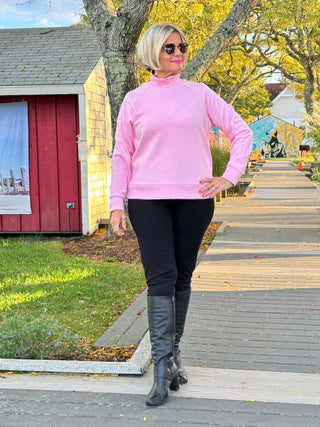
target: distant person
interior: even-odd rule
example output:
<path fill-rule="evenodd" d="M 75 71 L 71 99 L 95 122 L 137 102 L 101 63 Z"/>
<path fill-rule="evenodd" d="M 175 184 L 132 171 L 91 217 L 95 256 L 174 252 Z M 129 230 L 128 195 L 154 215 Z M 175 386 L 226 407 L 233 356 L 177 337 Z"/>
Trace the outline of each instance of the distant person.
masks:
<path fill-rule="evenodd" d="M 204 234 L 213 216 L 215 195 L 237 183 L 245 168 L 252 148 L 252 132 L 232 107 L 204 84 L 186 81 L 180 78 L 187 56 L 188 44 L 181 30 L 171 25 L 154 25 L 145 32 L 138 47 L 138 60 L 151 74 L 150 80 L 126 95 L 119 114 L 116 132 L 116 143 L 113 155 L 111 195 L 111 224 L 116 235 L 124 236 L 127 228 L 123 201 L 127 197 L 129 216 L 138 240 L 148 288 L 147 302 L 150 337 L 154 367 L 154 383 L 146 401 L 147 405 L 160 405 L 168 398 L 168 389 L 175 390 L 188 381 L 187 374 L 181 363 L 179 345 L 183 333 L 191 292 L 191 278 L 196 264 L 197 254 Z M 207 132 L 215 125 L 231 139 L 230 160 L 222 177 L 212 177 L 212 161 Z"/>

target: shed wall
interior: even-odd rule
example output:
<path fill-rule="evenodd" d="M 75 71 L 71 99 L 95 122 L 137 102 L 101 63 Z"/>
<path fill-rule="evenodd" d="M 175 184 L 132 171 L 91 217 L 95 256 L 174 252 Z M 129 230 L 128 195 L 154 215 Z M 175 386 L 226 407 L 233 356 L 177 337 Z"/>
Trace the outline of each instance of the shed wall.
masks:
<path fill-rule="evenodd" d="M 106 86 L 105 71 L 102 59 L 101 59 L 89 77 L 84 87 L 86 99 L 86 121 L 87 143 L 87 162 L 88 184 L 88 215 L 89 233 L 92 233 L 99 225 L 101 220 L 109 218 L 109 201 L 108 194 L 111 172 L 111 160 L 108 154 L 112 152 L 111 122 L 110 117 L 109 103 Z"/>
<path fill-rule="evenodd" d="M 28 101 L 29 143 L 29 156 L 30 192 L 32 215 L 0 215 L 0 232 L 10 233 L 15 232 L 81 232 L 81 206 L 79 165 L 77 153 L 78 113 L 77 95 L 60 95 L 56 96 L 49 95 L 37 96 L 9 97 L 0 97 L 0 103 L 23 101 Z M 67 209 L 66 204 L 70 202 L 75 204 L 75 209 Z"/>

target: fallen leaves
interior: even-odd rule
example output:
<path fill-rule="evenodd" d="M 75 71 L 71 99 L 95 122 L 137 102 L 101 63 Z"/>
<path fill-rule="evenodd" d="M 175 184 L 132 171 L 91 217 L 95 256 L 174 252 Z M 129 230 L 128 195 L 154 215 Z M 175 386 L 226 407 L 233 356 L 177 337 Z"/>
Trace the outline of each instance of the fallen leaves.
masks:
<path fill-rule="evenodd" d="M 231 281 L 227 280 L 223 282 L 229 287 L 232 287 L 233 285 Z"/>

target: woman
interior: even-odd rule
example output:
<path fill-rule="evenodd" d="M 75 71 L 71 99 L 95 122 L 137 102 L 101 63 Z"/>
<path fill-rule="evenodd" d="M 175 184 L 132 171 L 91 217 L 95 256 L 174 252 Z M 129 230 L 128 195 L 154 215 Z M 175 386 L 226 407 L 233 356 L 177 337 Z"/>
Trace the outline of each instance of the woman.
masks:
<path fill-rule="evenodd" d="M 124 236 L 127 229 L 123 201 L 127 197 L 129 217 L 138 239 L 142 261 L 148 286 L 148 316 L 152 356 L 154 364 L 154 383 L 146 401 L 147 405 L 160 405 L 168 398 L 168 389 L 178 390 L 179 385 L 188 381 L 186 372 L 181 363 L 179 345 L 183 332 L 191 291 L 190 283 L 202 237 L 213 216 L 215 195 L 236 183 L 244 170 L 252 148 L 252 133 L 245 123 L 230 106 L 205 85 L 180 79 L 180 75 L 185 63 L 188 45 L 184 35 L 179 29 L 171 25 L 155 25 L 145 32 L 138 46 L 138 61 L 152 73 L 150 80 L 126 95 L 119 113 L 116 134 L 116 143 L 113 156 L 110 209 L 112 213 L 110 222 L 116 235 Z M 231 139 L 230 160 L 222 177 L 212 177 L 212 161 L 208 139 L 208 130 L 215 126 L 219 127 Z"/>

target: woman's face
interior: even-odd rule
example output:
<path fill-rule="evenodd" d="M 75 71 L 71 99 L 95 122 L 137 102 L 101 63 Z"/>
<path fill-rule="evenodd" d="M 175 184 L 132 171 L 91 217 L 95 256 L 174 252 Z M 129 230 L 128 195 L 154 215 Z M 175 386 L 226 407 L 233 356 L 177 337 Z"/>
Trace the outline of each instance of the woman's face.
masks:
<path fill-rule="evenodd" d="M 163 78 L 171 76 L 180 73 L 184 67 L 185 56 L 186 54 L 181 52 L 177 46 L 182 42 L 182 41 L 178 33 L 174 32 L 168 38 L 163 45 L 171 43 L 176 45 L 175 50 L 173 54 L 169 54 L 162 48 L 160 53 L 159 60 L 160 65 L 161 69 L 156 71 L 155 75 L 159 78 Z"/>

